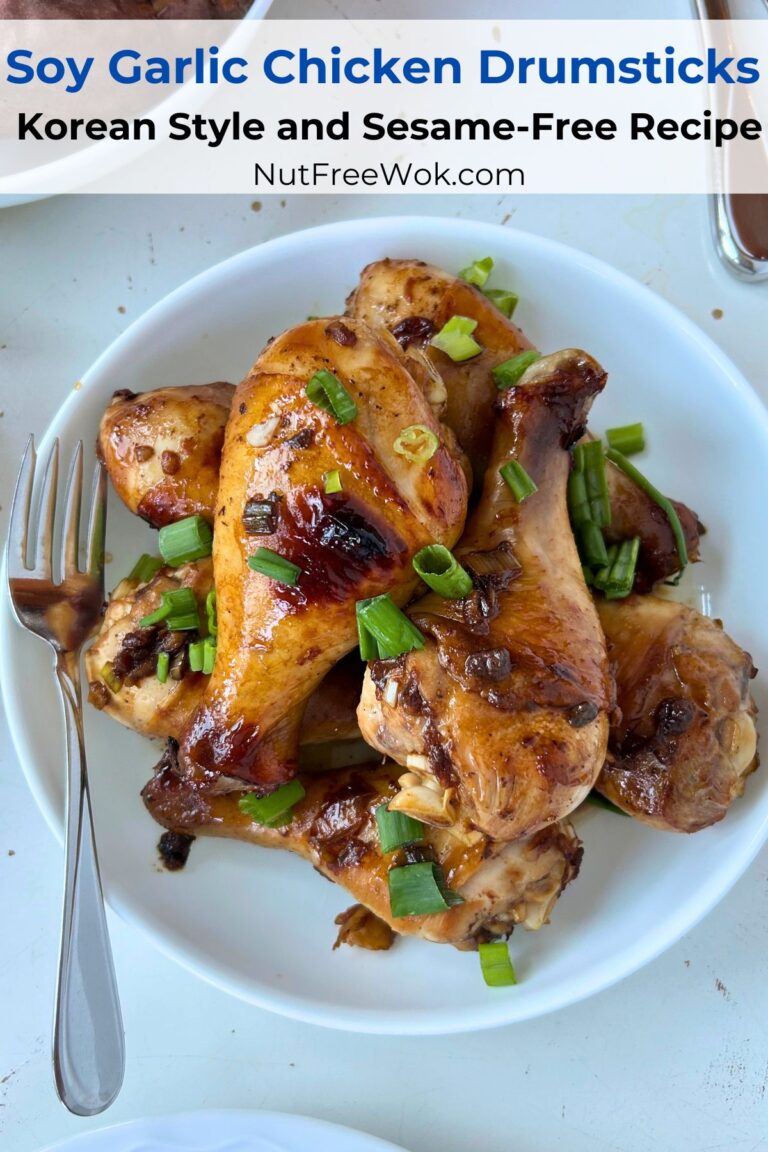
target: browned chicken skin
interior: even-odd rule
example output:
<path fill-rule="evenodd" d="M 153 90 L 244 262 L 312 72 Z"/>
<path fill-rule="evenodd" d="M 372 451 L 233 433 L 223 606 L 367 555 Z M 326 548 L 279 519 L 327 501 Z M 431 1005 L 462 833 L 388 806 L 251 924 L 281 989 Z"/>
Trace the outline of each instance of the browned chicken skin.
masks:
<path fill-rule="evenodd" d="M 749 692 L 749 680 L 756 674 L 750 657 L 727 636 L 719 624 L 682 605 L 655 596 L 635 596 L 619 601 L 599 600 L 598 608 L 616 678 L 619 709 L 611 726 L 609 755 L 596 786 L 601 793 L 628 813 L 661 829 L 692 832 L 721 820 L 733 800 L 743 792 L 747 775 L 757 766 L 756 708 Z"/>
<path fill-rule="evenodd" d="M 584 799 L 604 762 L 613 694 L 603 635 L 584 578 L 568 520 L 566 488 L 570 459 L 568 448 L 582 433 L 591 401 L 604 385 L 605 373 L 587 354 L 570 350 L 541 359 L 528 369 L 519 385 L 500 394 L 494 445 L 481 499 L 455 555 L 475 576 L 475 591 L 464 600 L 446 600 L 432 593 L 412 606 L 408 613 L 428 639 L 425 647 L 395 661 L 379 662 L 368 669 L 358 715 L 362 734 L 375 748 L 445 789 L 446 810 L 454 806 L 457 820 L 501 841 L 525 836 L 563 817 Z M 538 491 L 519 504 L 499 474 L 499 467 L 514 457 L 538 485 Z M 399 807 L 426 820 L 425 795 L 414 781 L 416 809 L 402 802 Z"/>
<path fill-rule="evenodd" d="M 179 739 L 202 701 L 209 677 L 182 667 L 183 675 L 177 679 L 172 673 L 163 684 L 155 675 L 157 654 L 161 650 L 183 654 L 189 633 L 169 634 L 161 625 L 142 629 L 139 621 L 159 608 L 163 592 L 185 587 L 192 588 L 201 607 L 213 585 L 212 562 L 208 558 L 173 569 L 163 568 L 149 582 L 140 585 L 124 579 L 111 596 L 99 633 L 85 655 L 86 676 L 91 686 L 91 702 L 118 721 L 146 736 Z M 325 745 L 334 741 L 351 741 L 359 738 L 356 714 L 363 674 L 360 662 L 352 655 L 332 668 L 308 702 L 299 734 L 302 745 Z M 101 673 L 109 662 L 122 684 L 118 692 L 109 691 Z"/>
<path fill-rule="evenodd" d="M 426 363 L 436 370 L 445 387 L 446 403 L 443 419 L 456 435 L 472 466 L 476 487 L 481 487 L 493 439 L 492 412 L 497 392 L 490 373 L 498 364 L 532 345 L 519 328 L 509 320 L 476 288 L 438 268 L 420 261 L 387 259 L 368 265 L 362 272 L 359 285 L 347 301 L 349 313 L 393 334 L 403 349 L 405 355 L 415 361 L 414 374 Z M 433 335 L 456 314 L 478 321 L 474 335 L 484 352 L 469 360 L 457 363 L 428 343 Z"/>
<path fill-rule="evenodd" d="M 203 695 L 207 678 L 199 673 L 191 673 L 187 664 L 178 680 L 172 673 L 163 684 L 155 675 L 158 651 L 167 651 L 171 657 L 183 657 L 189 633 L 169 633 L 163 624 L 143 629 L 139 626 L 142 618 L 154 612 L 160 606 L 162 593 L 185 587 L 193 590 L 199 603 L 203 603 L 213 584 L 212 562 L 207 559 L 173 569 L 163 568 L 149 582 L 140 585 L 124 579 L 110 598 L 101 627 L 93 643 L 85 654 L 86 677 L 90 685 L 90 701 L 121 723 L 148 737 L 176 737 L 184 728 Z M 110 691 L 101 673 L 109 663 L 120 686 L 118 692 Z"/>
<path fill-rule="evenodd" d="M 296 769 L 298 729 L 306 701 L 332 666 L 357 643 L 355 601 L 387 592 L 401 605 L 413 594 L 417 580 L 410 561 L 417 550 L 433 540 L 452 546 L 462 531 L 468 491 L 462 465 L 394 347 L 357 320 L 313 320 L 271 341 L 236 393 L 224 447 L 214 541 L 214 566 L 219 618 L 218 655 L 206 694 L 181 743 L 181 769 L 198 780 L 224 773 L 267 791 L 291 778 Z M 307 382 L 320 370 L 332 371 L 358 406 L 354 420 L 343 425 L 306 395 Z M 301 568 L 295 587 L 272 579 L 248 567 L 248 560 L 262 545 Z M 437 439 L 437 449 L 427 462 L 411 462 L 394 449 L 406 426 L 425 425 Z M 242 518 L 247 502 L 272 500 L 275 513 L 270 535 L 249 535 Z M 338 469 L 343 491 L 326 494 L 323 474 Z"/>
<path fill-rule="evenodd" d="M 447 884 L 462 895 L 465 902 L 442 913 L 396 919 L 391 916 L 387 874 L 390 867 L 406 862 L 395 854 L 382 856 L 374 813 L 377 807 L 395 795 L 400 768 L 390 765 L 302 777 L 307 794 L 294 810 L 290 825 L 270 830 L 240 811 L 236 794 L 202 794 L 175 772 L 172 753 L 143 792 L 144 801 L 153 817 L 165 827 L 181 833 L 235 838 L 268 847 L 284 847 L 310 861 L 318 871 L 350 892 L 352 897 L 399 933 L 469 949 L 491 937 L 508 933 L 518 924 L 534 930 L 546 922 L 557 897 L 578 872 L 583 849 L 572 827 L 566 820 L 512 844 L 494 844 L 477 834 L 461 839 L 435 829 L 426 829 L 426 854 L 442 866 Z"/>
<path fill-rule="evenodd" d="M 115 490 L 130 510 L 157 528 L 198 513 L 211 522 L 214 514 L 224 433 L 234 393 L 234 385 L 221 382 L 206 385 L 165 388 L 139 394 L 126 391 L 116 392 L 101 421 L 98 446 Z"/>

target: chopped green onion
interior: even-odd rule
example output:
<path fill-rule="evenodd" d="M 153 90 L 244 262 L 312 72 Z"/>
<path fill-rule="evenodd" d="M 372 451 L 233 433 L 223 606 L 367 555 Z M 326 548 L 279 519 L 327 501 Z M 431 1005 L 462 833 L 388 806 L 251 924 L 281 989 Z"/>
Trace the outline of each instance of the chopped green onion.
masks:
<path fill-rule="evenodd" d="M 515 293 L 509 290 L 503 289 L 484 289 L 484 294 L 497 308 L 505 317 L 510 318 L 512 317 L 519 301 L 519 296 Z"/>
<path fill-rule="evenodd" d="M 439 445 L 438 437 L 425 425 L 416 424 L 406 427 L 394 441 L 393 448 L 396 453 L 415 463 L 423 463 L 430 459 L 435 453 Z"/>
<path fill-rule="evenodd" d="M 312 402 L 334 416 L 338 424 L 343 425 L 353 421 L 357 414 L 357 407 L 354 401 L 341 382 L 333 373 L 326 369 L 320 369 L 311 379 L 306 387 L 306 394 Z"/>
<path fill-rule="evenodd" d="M 605 527 L 611 524 L 611 510 L 605 470 L 605 462 L 602 444 L 600 440 L 588 440 L 578 445 L 574 453 L 574 460 L 578 469 L 583 472 L 590 509 L 590 518 L 601 527 Z"/>
<path fill-rule="evenodd" d="M 140 628 L 146 628 L 158 623 L 165 622 L 170 630 L 186 630 L 199 628 L 200 621 L 197 603 L 194 593 L 190 588 L 185 587 L 161 593 L 161 605 L 156 611 L 142 618 L 139 623 Z"/>
<path fill-rule="evenodd" d="M 360 656 L 361 660 L 367 663 L 379 659 L 379 652 L 378 645 L 376 641 L 365 625 L 361 614 L 361 610 L 370 603 L 370 598 L 356 602 L 356 618 Z"/>
<path fill-rule="evenodd" d="M 606 435 L 610 448 L 618 451 L 627 456 L 637 453 L 643 450 L 645 446 L 644 428 L 642 422 L 613 428 L 606 430 Z"/>
<path fill-rule="evenodd" d="M 601 528 L 594 521 L 588 520 L 579 527 L 579 536 L 580 554 L 585 564 L 592 568 L 602 568 L 608 563 L 608 555 L 606 545 Z"/>
<path fill-rule="evenodd" d="M 215 639 L 207 638 L 203 642 L 203 666 L 202 670 L 204 674 L 209 675 L 213 672 L 216 656 L 217 648 Z"/>
<path fill-rule="evenodd" d="M 392 868 L 388 874 L 391 914 L 395 917 L 426 915 L 442 912 L 463 902 L 463 898 L 446 886 L 441 868 L 432 862 L 426 861 Z"/>
<path fill-rule="evenodd" d="M 593 806 L 605 809 L 614 813 L 629 818 L 629 814 L 611 802 L 596 791 L 592 789 L 586 796 L 585 801 Z"/>
<path fill-rule="evenodd" d="M 472 285 L 482 288 L 485 284 L 494 266 L 494 260 L 490 257 L 486 257 L 482 259 L 474 261 L 471 265 L 459 272 L 459 278 Z"/>
<path fill-rule="evenodd" d="M 377 659 L 391 659 L 416 649 L 422 649 L 425 643 L 423 635 L 402 611 L 394 603 L 387 593 L 373 598 L 358 602 L 356 607 L 359 636 L 364 629 L 368 637 L 361 646 L 361 657 L 366 660 Z M 376 656 L 366 655 L 374 649 L 370 640 L 376 644 Z"/>
<path fill-rule="evenodd" d="M 161 683 L 165 683 L 168 678 L 170 667 L 170 657 L 169 653 L 160 651 L 157 656 L 156 671 L 156 678 Z"/>
<path fill-rule="evenodd" d="M 621 452 L 611 448 L 606 453 L 607 458 L 618 467 L 636 483 L 664 512 L 668 519 L 676 542 L 680 564 L 680 572 L 688 565 L 688 556 L 684 533 L 677 513 L 671 501 L 660 492 L 640 471 L 631 464 Z"/>
<path fill-rule="evenodd" d="M 607 581 L 609 577 L 611 568 L 618 554 L 619 548 L 619 544 L 613 544 L 607 550 L 607 564 L 593 573 L 592 580 L 593 586 L 599 590 L 604 592 Z"/>
<path fill-rule="evenodd" d="M 239 810 L 259 823 L 271 827 L 278 827 L 290 821 L 293 807 L 305 796 L 305 789 L 298 779 L 294 779 L 268 795 L 261 797 L 249 794 L 241 798 L 238 803 Z"/>
<path fill-rule="evenodd" d="M 203 672 L 203 664 L 204 656 L 203 641 L 196 641 L 188 645 L 188 655 L 190 670 L 195 673 Z"/>
<path fill-rule="evenodd" d="M 170 631 L 195 631 L 200 629 L 200 620 L 199 611 L 169 616 L 166 619 L 166 625 Z"/>
<path fill-rule="evenodd" d="M 603 590 L 607 599 L 615 599 L 624 598 L 630 594 L 633 586 L 640 545 L 640 538 L 636 537 L 631 540 L 625 540 L 619 546 L 618 552 L 611 566 L 607 577 L 604 582 Z"/>
<path fill-rule="evenodd" d="M 216 593 L 215 589 L 211 589 L 207 595 L 205 605 L 208 629 L 210 636 L 216 636 L 218 631 L 217 620 L 217 606 Z"/>
<path fill-rule="evenodd" d="M 509 955 L 509 948 L 507 942 L 489 942 L 479 944 L 478 950 L 482 973 L 485 983 L 491 987 L 499 987 L 517 985 L 516 974 Z"/>
<path fill-rule="evenodd" d="M 592 569 L 586 565 L 582 565 L 582 573 L 587 587 L 593 586 L 594 581 Z"/>
<path fill-rule="evenodd" d="M 163 566 L 163 561 L 160 557 L 156 557 L 148 554 L 143 554 L 136 563 L 127 578 L 127 580 L 140 584 L 147 583 Z"/>
<path fill-rule="evenodd" d="M 505 464 L 498 470 L 512 493 L 519 504 L 538 490 L 537 486 L 520 463 L 513 459 Z"/>
<path fill-rule="evenodd" d="M 102 667 L 100 671 L 101 678 L 107 686 L 112 694 L 116 694 L 122 689 L 122 681 L 114 672 L 112 662 L 106 662 Z"/>
<path fill-rule="evenodd" d="M 505 390 L 518 383 L 524 374 L 531 365 L 541 358 L 541 354 L 537 351 L 531 349 L 520 353 L 495 367 L 492 371 L 493 380 L 499 390 Z"/>
<path fill-rule="evenodd" d="M 472 336 L 478 322 L 469 318 L 457 315 L 452 317 L 432 339 L 429 343 L 444 353 L 454 362 L 463 362 L 477 355 L 482 351 L 482 347 Z"/>
<path fill-rule="evenodd" d="M 257 549 L 254 555 L 248 558 L 248 566 L 253 570 L 278 582 L 293 586 L 297 584 L 302 572 L 301 568 L 270 549 L 262 546 Z"/>
<path fill-rule="evenodd" d="M 198 514 L 160 528 L 158 536 L 158 547 L 165 563 L 174 567 L 211 555 L 213 536 L 211 526 Z"/>
<path fill-rule="evenodd" d="M 323 476 L 324 488 L 325 493 L 330 495 L 342 491 L 342 483 L 340 473 L 338 469 L 326 472 Z"/>
<path fill-rule="evenodd" d="M 567 492 L 567 498 L 570 520 L 573 527 L 577 529 L 591 521 L 590 509 L 584 473 L 574 466 L 569 473 Z"/>
<path fill-rule="evenodd" d="M 447 548 L 439 544 L 433 544 L 422 548 L 413 559 L 412 564 L 419 577 L 434 591 L 446 599 L 462 599 L 471 593 L 473 586 L 471 577 Z"/>
<path fill-rule="evenodd" d="M 403 813 L 397 812 L 389 812 L 386 802 L 377 807 L 375 813 L 382 853 L 387 854 L 402 846 L 423 840 L 424 836 L 424 825 L 419 821 Z"/>

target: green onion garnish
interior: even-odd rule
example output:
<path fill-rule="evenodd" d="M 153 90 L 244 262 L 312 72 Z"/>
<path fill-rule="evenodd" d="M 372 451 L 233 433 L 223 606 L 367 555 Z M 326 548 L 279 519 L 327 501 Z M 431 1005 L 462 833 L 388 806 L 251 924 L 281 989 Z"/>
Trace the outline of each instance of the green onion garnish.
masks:
<path fill-rule="evenodd" d="M 203 642 L 203 666 L 202 670 L 204 674 L 209 675 L 213 672 L 216 657 L 217 647 L 215 639 L 208 637 Z"/>
<path fill-rule="evenodd" d="M 526 350 L 500 364 L 492 370 L 492 376 L 497 388 L 502 391 L 518 383 L 524 374 L 531 365 L 541 358 L 541 354 L 534 350 Z"/>
<path fill-rule="evenodd" d="M 218 631 L 217 622 L 217 608 L 216 593 L 215 589 L 211 589 L 207 595 L 205 605 L 208 629 L 209 635 L 216 636 Z"/>
<path fill-rule="evenodd" d="M 519 301 L 518 295 L 511 291 L 503 289 L 484 289 L 484 294 L 498 309 L 506 318 L 511 318 Z"/>
<path fill-rule="evenodd" d="M 636 537 L 630 540 L 623 541 L 619 546 L 617 554 L 610 567 L 609 572 L 603 583 L 603 590 L 607 599 L 615 599 L 624 598 L 630 594 L 633 586 L 640 545 L 640 538 Z"/>
<path fill-rule="evenodd" d="M 641 472 L 630 463 L 622 453 L 610 447 L 606 453 L 606 457 L 617 466 L 637 484 L 664 512 L 668 519 L 676 542 L 680 564 L 680 573 L 688 565 L 688 556 L 684 533 L 677 513 L 671 501 L 660 492 Z"/>
<path fill-rule="evenodd" d="M 509 955 L 509 948 L 507 942 L 489 942 L 479 944 L 478 951 L 482 973 L 485 983 L 491 987 L 499 987 L 517 985 L 516 974 Z"/>
<path fill-rule="evenodd" d="M 339 470 L 335 469 L 327 472 L 323 474 L 324 490 L 326 494 L 334 494 L 342 491 L 342 483 Z"/>
<path fill-rule="evenodd" d="M 537 486 L 520 463 L 513 459 L 504 464 L 499 470 L 502 477 L 512 492 L 516 500 L 520 503 L 538 490 Z"/>
<path fill-rule="evenodd" d="M 158 536 L 158 547 L 165 563 L 173 567 L 209 556 L 212 551 L 213 532 L 210 525 L 198 514 L 160 528 Z"/>
<path fill-rule="evenodd" d="M 360 656 L 361 660 L 367 663 L 379 659 L 379 649 L 376 641 L 363 622 L 361 611 L 370 601 L 366 600 L 357 601 L 356 606 L 356 618 Z"/>
<path fill-rule="evenodd" d="M 238 801 L 239 810 L 259 823 L 271 827 L 278 827 L 288 822 L 291 817 L 293 808 L 305 795 L 305 789 L 297 778 L 266 796 L 258 797 L 253 794 L 246 795 Z"/>
<path fill-rule="evenodd" d="M 302 569 L 275 552 L 261 545 L 256 551 L 254 555 L 248 558 L 248 566 L 253 570 L 278 582 L 293 586 L 297 584 L 302 572 Z"/>
<path fill-rule="evenodd" d="M 100 671 L 101 678 L 107 686 L 112 694 L 116 694 L 122 689 L 122 681 L 114 672 L 112 662 L 106 662 L 102 667 Z"/>
<path fill-rule="evenodd" d="M 611 802 L 596 791 L 592 789 L 586 796 L 585 801 L 593 806 L 605 809 L 614 813 L 629 818 L 629 814 Z"/>
<path fill-rule="evenodd" d="M 356 608 L 359 637 L 365 632 L 367 637 L 361 644 L 361 658 L 365 660 L 394 658 L 416 649 L 422 649 L 425 643 L 423 635 L 402 611 L 394 603 L 387 593 L 373 598 L 357 602 Z M 372 640 L 376 646 L 376 656 L 370 655 L 373 650 Z"/>
<path fill-rule="evenodd" d="M 190 670 L 195 673 L 199 673 L 203 671 L 203 641 L 197 641 L 188 644 L 188 655 Z"/>
<path fill-rule="evenodd" d="M 615 561 L 618 554 L 619 548 L 619 544 L 614 544 L 607 548 L 607 561 L 605 565 L 593 573 L 592 578 L 592 585 L 600 591 L 604 591 L 610 572 L 612 566 Z"/>
<path fill-rule="evenodd" d="M 568 480 L 567 495 L 569 514 L 572 526 L 576 529 L 580 528 L 584 525 L 591 522 L 591 514 L 584 473 L 574 466 L 570 472 Z"/>
<path fill-rule="evenodd" d="M 583 472 L 590 509 L 590 517 L 598 526 L 605 527 L 611 524 L 611 510 L 605 470 L 605 462 L 602 444 L 600 440 L 589 440 L 577 445 L 574 451 L 574 462 L 578 471 Z"/>
<path fill-rule="evenodd" d="M 602 530 L 594 521 L 588 520 L 579 527 L 579 549 L 581 557 L 584 563 L 591 568 L 600 568 L 608 564 L 608 554 Z"/>
<path fill-rule="evenodd" d="M 439 544 L 433 544 L 422 548 L 413 559 L 413 567 L 425 584 L 445 599 L 462 599 L 471 593 L 473 586 L 471 577 L 447 548 Z"/>
<path fill-rule="evenodd" d="M 166 652 L 159 652 L 157 656 L 156 671 L 156 678 L 161 683 L 165 683 L 168 678 L 170 667 L 170 655 Z"/>
<path fill-rule="evenodd" d="M 391 914 L 395 917 L 401 917 L 439 913 L 463 902 L 463 898 L 446 886 L 440 866 L 428 861 L 391 868 L 388 874 Z"/>
<path fill-rule="evenodd" d="M 161 596 L 161 603 L 158 609 L 140 620 L 139 624 L 140 628 L 146 628 L 158 623 L 164 622 L 171 631 L 199 629 L 200 623 L 199 612 L 194 592 L 189 588 L 183 588 L 163 592 Z"/>
<path fill-rule="evenodd" d="M 643 450 L 645 446 L 644 428 L 642 422 L 608 429 L 606 435 L 610 448 L 618 451 L 627 456 L 637 453 Z"/>
<path fill-rule="evenodd" d="M 402 846 L 423 840 L 424 836 L 424 825 L 419 821 L 403 813 L 389 811 L 386 802 L 377 807 L 375 813 L 382 853 L 387 854 Z"/>
<path fill-rule="evenodd" d="M 448 356 L 453 362 L 463 362 L 477 355 L 482 351 L 482 347 L 472 336 L 478 322 L 469 318 L 457 315 L 452 317 L 430 341 L 431 345 L 437 348 Z"/>
<path fill-rule="evenodd" d="M 472 285 L 482 288 L 485 284 L 494 266 L 494 261 L 490 256 L 479 260 L 475 260 L 472 264 L 459 272 L 459 278 Z"/>
<path fill-rule="evenodd" d="M 353 421 L 357 413 L 357 407 L 353 399 L 336 376 L 327 369 L 320 369 L 311 379 L 306 387 L 306 394 L 312 402 L 334 416 L 338 424 L 343 425 Z"/>
<path fill-rule="evenodd" d="M 127 580 L 141 584 L 146 583 L 163 567 L 163 561 L 160 557 L 156 557 L 148 554 L 143 554 L 136 563 L 127 578 Z"/>
<path fill-rule="evenodd" d="M 395 440 L 393 446 L 394 451 L 411 462 L 422 463 L 430 459 L 435 453 L 439 445 L 438 437 L 427 427 L 423 425 L 417 424 L 406 427 Z"/>

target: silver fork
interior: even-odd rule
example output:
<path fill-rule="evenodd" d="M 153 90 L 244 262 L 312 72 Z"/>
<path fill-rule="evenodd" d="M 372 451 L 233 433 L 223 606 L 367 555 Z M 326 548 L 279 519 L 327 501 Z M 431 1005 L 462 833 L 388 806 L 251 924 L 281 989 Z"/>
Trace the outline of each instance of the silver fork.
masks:
<path fill-rule="evenodd" d="M 97 465 L 93 481 L 87 539 L 86 568 L 81 572 L 78 562 L 83 473 L 82 441 L 73 455 L 67 487 L 61 536 L 60 579 L 56 584 L 52 563 L 58 475 L 59 443 L 54 441 L 42 482 L 32 568 L 27 563 L 32 493 L 36 467 L 34 440 L 30 437 L 19 473 L 11 513 L 7 559 L 10 596 L 19 624 L 51 645 L 66 723 L 67 759 L 67 797 L 64 904 L 53 1039 L 54 1074 L 58 1096 L 70 1111 L 83 1117 L 104 1111 L 118 1095 L 124 1075 L 124 1036 L 95 845 L 83 733 L 80 667 L 81 648 L 99 618 L 104 595 L 104 546 L 106 515 L 106 477 L 103 465 Z"/>

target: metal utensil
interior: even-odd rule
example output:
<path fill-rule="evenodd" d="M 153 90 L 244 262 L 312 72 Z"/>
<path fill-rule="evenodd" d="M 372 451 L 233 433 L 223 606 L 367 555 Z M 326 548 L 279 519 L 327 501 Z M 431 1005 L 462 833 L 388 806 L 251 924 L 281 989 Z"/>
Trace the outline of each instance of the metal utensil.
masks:
<path fill-rule="evenodd" d="M 712 229 L 717 252 L 725 266 L 738 277 L 753 284 L 768 279 L 768 193 L 729 193 L 727 186 L 727 148 L 724 155 L 718 158 L 718 189 L 710 198 Z M 701 21 L 731 21 L 733 16 L 729 0 L 694 0 L 694 10 Z M 747 93 L 740 90 L 737 94 L 729 93 L 729 100 L 738 99 L 745 103 L 744 116 L 755 116 Z M 724 110 L 734 115 L 734 108 Z M 762 157 L 768 172 L 768 161 Z"/>
<path fill-rule="evenodd" d="M 30 532 L 30 512 L 36 465 L 35 441 L 30 437 L 17 481 L 11 514 L 7 556 L 9 592 L 19 624 L 51 645 L 65 715 L 67 750 L 67 798 L 64 905 L 53 1040 L 53 1060 L 56 1086 L 60 1099 L 72 1113 L 85 1116 L 104 1111 L 118 1095 L 124 1075 L 124 1036 L 96 853 L 84 746 L 80 676 L 81 647 L 100 617 L 104 594 L 104 540 L 106 516 L 106 477 L 103 465 L 97 465 L 93 481 L 84 572 L 78 563 L 83 471 L 82 442 L 72 457 L 64 506 L 60 559 L 60 582 L 55 582 L 52 562 L 58 474 L 59 443 L 54 441 L 42 481 L 36 532 Z M 27 566 L 28 544 L 34 542 L 34 567 Z"/>

